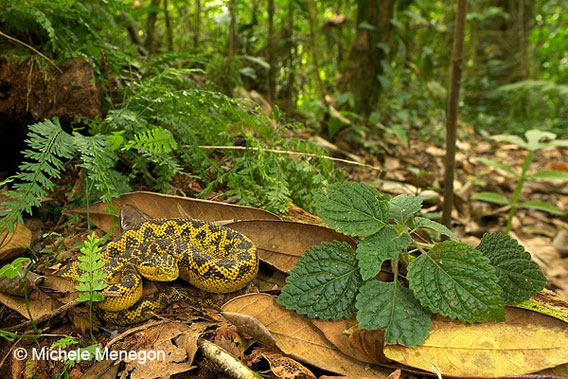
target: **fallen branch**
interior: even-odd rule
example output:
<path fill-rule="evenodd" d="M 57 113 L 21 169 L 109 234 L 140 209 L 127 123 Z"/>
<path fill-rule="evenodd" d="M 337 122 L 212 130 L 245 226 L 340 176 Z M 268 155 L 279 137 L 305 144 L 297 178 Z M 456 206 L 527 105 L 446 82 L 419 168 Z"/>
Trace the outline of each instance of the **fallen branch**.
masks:
<path fill-rule="evenodd" d="M 198 343 L 199 348 L 201 349 L 205 357 L 229 375 L 237 379 L 260 379 L 261 376 L 244 365 L 223 349 L 210 341 L 204 340 L 200 340 Z"/>
<path fill-rule="evenodd" d="M 63 73 L 63 72 L 55 63 L 55 62 L 48 57 L 32 46 L 26 43 L 6 34 L 0 31 L 0 35 L 16 43 L 20 44 L 29 49 L 40 56 L 46 60 L 52 65 L 61 73 Z"/>
<path fill-rule="evenodd" d="M 221 150 L 250 150 L 257 151 L 261 150 L 267 152 L 279 154 L 285 154 L 299 156 L 303 156 L 324 159 L 348 164 L 355 165 L 368 168 L 378 171 L 382 171 L 382 169 L 377 167 L 362 163 L 350 160 L 319 155 L 317 154 L 291 151 L 272 149 L 260 149 L 257 147 L 233 146 L 197 146 L 202 149 Z"/>

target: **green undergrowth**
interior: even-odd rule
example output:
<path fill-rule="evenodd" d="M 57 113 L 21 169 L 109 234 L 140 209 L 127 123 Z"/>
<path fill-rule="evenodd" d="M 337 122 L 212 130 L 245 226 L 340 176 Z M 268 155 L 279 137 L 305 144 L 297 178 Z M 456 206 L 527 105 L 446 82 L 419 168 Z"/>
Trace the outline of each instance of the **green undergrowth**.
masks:
<path fill-rule="evenodd" d="M 435 313 L 465 322 L 505 321 L 505 306 L 523 302 L 545 287 L 546 279 L 528 253 L 513 239 L 501 233 L 485 234 L 477 248 L 463 243 L 444 225 L 420 216 L 422 201 L 418 196 L 400 195 L 392 198 L 365 184 L 345 182 L 333 184 L 315 195 L 316 209 L 322 220 L 338 231 L 361 239 L 355 250 L 345 242 L 325 242 L 308 250 L 291 272 L 278 299 L 279 304 L 312 318 L 336 320 L 356 315 L 360 329 L 385 329 L 385 344 L 398 343 L 409 346 L 422 345 L 428 336 L 431 326 L 430 315 Z M 427 240 L 435 235 L 448 237 L 447 241 L 436 243 Z M 390 280 L 384 281 L 376 278 L 381 271 L 389 274 Z"/>

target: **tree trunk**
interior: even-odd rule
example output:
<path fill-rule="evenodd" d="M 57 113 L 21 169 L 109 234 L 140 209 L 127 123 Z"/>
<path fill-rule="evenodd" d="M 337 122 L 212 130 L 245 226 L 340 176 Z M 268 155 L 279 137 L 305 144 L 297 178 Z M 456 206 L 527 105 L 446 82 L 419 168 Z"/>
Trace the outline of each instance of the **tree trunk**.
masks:
<path fill-rule="evenodd" d="M 233 71 L 233 62 L 235 53 L 236 35 L 236 27 L 235 4 L 235 0 L 230 0 L 229 5 L 230 23 L 229 28 L 227 60 L 228 66 L 228 73 L 229 77 L 232 77 Z"/>
<path fill-rule="evenodd" d="M 173 49 L 173 41 L 172 30 L 171 28 L 169 15 L 168 8 L 168 0 L 164 0 L 163 4 L 164 10 L 164 15 L 166 30 L 167 41 L 167 45 L 168 51 L 172 51 Z"/>
<path fill-rule="evenodd" d="M 294 0 L 289 0 L 288 5 L 289 6 L 288 13 L 288 26 L 289 34 L 288 39 L 289 49 L 287 62 L 288 71 L 287 90 L 287 94 L 286 98 L 288 103 L 289 108 L 292 109 L 295 107 L 294 91 L 295 83 L 295 65 L 294 67 L 296 46 L 294 40 Z"/>
<path fill-rule="evenodd" d="M 200 34 L 201 14 L 201 1 L 199 0 L 195 0 L 196 12 L 195 19 L 195 23 L 193 39 L 193 43 L 195 48 L 198 48 L 199 44 Z"/>
<path fill-rule="evenodd" d="M 268 86 L 268 96 L 270 101 L 274 103 L 276 100 L 276 72 L 274 52 L 274 26 L 273 22 L 274 16 L 274 0 L 268 0 L 268 5 L 267 9 L 268 15 L 268 32 L 267 41 L 268 63 L 270 66 L 268 74 L 267 82 Z"/>
<path fill-rule="evenodd" d="M 319 70 L 319 57 L 317 47 L 315 32 L 315 11 L 313 8 L 317 5 L 313 2 L 309 0 L 306 2 L 309 26 L 309 48 L 311 52 L 312 58 L 312 70 L 315 82 L 316 82 L 316 90 L 320 101 L 325 104 L 325 94 L 322 81 L 320 75 Z"/>
<path fill-rule="evenodd" d="M 380 1 L 366 0 L 358 0 L 357 23 L 357 29 L 355 39 L 352 45 L 346 68 L 339 85 L 343 90 L 353 92 L 355 99 L 355 110 L 365 115 L 369 114 L 377 105 L 382 89 L 378 77 L 383 74 L 381 61 L 386 59 L 386 54 L 379 44 L 390 45 L 392 32 L 392 21 L 394 5 L 396 0 L 384 0 Z"/>
<path fill-rule="evenodd" d="M 147 17 L 146 24 L 146 37 L 144 42 L 144 46 L 150 55 L 154 51 L 155 37 L 155 26 L 157 19 L 158 11 L 160 3 L 160 0 L 151 0 L 150 6 L 150 10 Z"/>
<path fill-rule="evenodd" d="M 445 166 L 444 197 L 442 223 L 448 227 L 451 227 L 451 214 L 453 207 L 453 186 L 455 166 L 456 137 L 457 131 L 457 121 L 459 109 L 459 97 L 461 76 L 463 64 L 463 51 L 465 28 L 467 0 L 457 0 L 457 8 L 452 57 L 450 79 L 450 86 L 448 98 L 446 130 L 446 147 Z"/>

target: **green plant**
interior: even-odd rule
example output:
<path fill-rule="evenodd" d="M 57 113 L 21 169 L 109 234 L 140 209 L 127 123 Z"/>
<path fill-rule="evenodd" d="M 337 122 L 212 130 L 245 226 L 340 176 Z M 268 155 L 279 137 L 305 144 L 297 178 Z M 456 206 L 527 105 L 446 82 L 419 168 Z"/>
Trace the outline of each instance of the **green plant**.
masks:
<path fill-rule="evenodd" d="M 524 301 L 542 289 L 546 283 L 546 279 L 528 253 L 514 240 L 504 234 L 486 234 L 477 248 L 458 241 L 457 237 L 443 225 L 418 215 L 422 205 L 419 197 L 408 195 L 400 195 L 389 199 L 371 187 L 360 183 L 347 182 L 329 185 L 325 193 L 319 192 L 315 198 L 317 214 L 333 228 L 345 234 L 362 238 L 355 250 L 345 242 L 325 242 L 308 250 L 291 272 L 277 300 L 279 304 L 312 318 L 336 320 L 356 314 L 360 329 L 385 329 L 385 343 L 398 343 L 409 346 L 422 345 L 429 334 L 431 312 L 466 322 L 505 321 L 504 306 Z M 423 229 L 433 230 L 451 239 L 440 243 L 426 243 L 417 232 Z M 376 275 L 390 266 L 393 279 L 389 282 L 377 280 Z"/>
<path fill-rule="evenodd" d="M 76 288 L 80 293 L 77 299 L 80 302 L 88 302 L 89 306 L 89 319 L 91 340 L 95 341 L 93 333 L 92 313 L 93 303 L 103 301 L 104 297 L 100 292 L 108 286 L 104 280 L 105 274 L 100 270 L 105 264 L 101 261 L 102 255 L 101 240 L 97 239 L 94 234 L 90 234 L 80 250 L 81 254 L 78 258 L 80 263 L 78 268 L 84 272 L 76 279 L 79 282 Z"/>
<path fill-rule="evenodd" d="M 94 344 L 83 348 L 77 348 L 77 359 L 71 359 L 69 358 L 65 360 L 64 365 L 61 371 L 54 375 L 54 379 L 61 379 L 59 378 L 69 379 L 69 369 L 73 367 L 86 356 L 88 356 L 87 360 L 91 360 L 96 357 L 97 357 L 96 353 L 99 346 L 98 344 Z M 56 341 L 50 346 L 50 350 L 59 349 L 65 349 L 70 346 L 76 345 L 80 342 L 74 338 L 70 336 L 66 336 Z"/>
<path fill-rule="evenodd" d="M 30 271 L 32 267 L 31 259 L 26 257 L 20 257 L 13 260 L 12 262 L 5 265 L 0 269 L 0 277 L 6 276 L 7 278 L 12 279 L 16 277 L 19 277 L 22 283 L 24 289 L 25 307 L 30 321 L 36 335 L 39 335 L 39 332 L 35 323 L 32 316 L 29 305 L 29 297 L 28 290 L 27 275 Z"/>
<path fill-rule="evenodd" d="M 561 216 L 562 212 L 555 206 L 547 202 L 531 200 L 519 203 L 524 183 L 528 180 L 551 179 L 568 180 L 568 173 L 562 171 L 550 170 L 543 170 L 530 175 L 528 173 L 531 164 L 537 151 L 548 147 L 559 146 L 568 147 L 568 140 L 562 139 L 556 139 L 556 134 L 537 130 L 530 130 L 525 133 L 525 140 L 518 136 L 512 135 L 497 135 L 490 137 L 496 141 L 512 143 L 529 151 L 524 160 L 520 174 L 508 165 L 486 158 L 477 158 L 478 161 L 484 164 L 502 170 L 518 179 L 512 199 L 510 199 L 500 194 L 493 192 L 480 192 L 473 195 L 471 199 L 485 201 L 503 205 L 511 205 L 506 226 L 506 234 L 510 232 L 513 218 L 518 208 L 523 208 L 536 209 Z"/>

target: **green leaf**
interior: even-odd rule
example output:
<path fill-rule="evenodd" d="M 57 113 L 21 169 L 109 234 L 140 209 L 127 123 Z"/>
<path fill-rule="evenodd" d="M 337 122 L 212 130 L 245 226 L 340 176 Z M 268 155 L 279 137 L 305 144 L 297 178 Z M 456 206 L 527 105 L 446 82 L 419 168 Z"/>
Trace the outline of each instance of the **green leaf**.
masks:
<path fill-rule="evenodd" d="M 518 208 L 524 208 L 540 210 L 546 212 L 557 215 L 563 215 L 562 211 L 559 210 L 555 205 L 542 201 L 527 201 L 520 204 Z"/>
<path fill-rule="evenodd" d="M 358 25 L 359 28 L 369 30 L 374 30 L 376 29 L 375 26 L 371 25 L 371 24 L 364 21 Z"/>
<path fill-rule="evenodd" d="M 459 240 L 457 236 L 449 229 L 444 225 L 424 217 L 415 217 L 416 228 L 426 228 L 431 229 L 454 240 Z"/>
<path fill-rule="evenodd" d="M 506 205 L 510 204 L 510 200 L 504 196 L 494 192 L 480 192 L 475 194 L 470 198 L 473 200 L 477 200 L 504 205 Z"/>
<path fill-rule="evenodd" d="M 525 136 L 528 142 L 528 150 L 535 151 L 545 147 L 547 141 L 555 140 L 556 134 L 549 132 L 533 129 L 525 132 Z"/>
<path fill-rule="evenodd" d="M 521 137 L 514 135 L 500 134 L 502 135 L 496 135 L 489 137 L 492 139 L 499 142 L 506 142 L 514 144 L 528 150 L 529 146 Z"/>
<path fill-rule="evenodd" d="M 564 180 L 568 180 L 568 172 L 563 171 L 551 170 L 544 170 L 536 173 L 527 177 L 530 179 L 551 179 Z"/>
<path fill-rule="evenodd" d="M 249 67 L 244 67 L 239 70 L 239 71 L 242 75 L 246 76 L 254 80 L 258 79 L 257 78 L 256 72 L 253 68 Z"/>
<path fill-rule="evenodd" d="M 409 263 L 407 277 L 410 287 L 423 306 L 427 308 L 434 313 L 468 322 L 503 321 L 505 316 L 504 311 L 504 302 L 501 296 L 502 291 L 495 273 L 495 269 L 490 263 L 488 258 L 482 255 L 480 251 L 464 243 L 452 241 L 446 241 L 434 246 L 429 253 L 423 254 Z"/>
<path fill-rule="evenodd" d="M 251 62 L 255 63 L 267 70 L 270 69 L 270 64 L 260 57 L 249 56 L 245 56 L 245 58 Z"/>
<path fill-rule="evenodd" d="M 375 233 L 381 229 L 388 221 L 389 213 L 387 201 L 381 201 L 377 199 L 378 191 L 370 186 L 361 183 L 349 182 L 331 184 L 327 188 L 327 195 L 320 193 L 314 194 L 316 213 L 331 227 L 345 234 L 364 237 Z"/>
<path fill-rule="evenodd" d="M 355 312 L 355 300 L 358 290 L 362 283 L 355 254 L 351 246 L 344 242 L 333 241 L 314 246 L 309 250 L 305 252 L 305 256 L 299 259 L 296 267 L 292 269 L 277 301 L 280 305 L 312 318 L 318 318 L 324 320 L 337 320 L 343 317 L 351 317 Z"/>
<path fill-rule="evenodd" d="M 546 278 L 539 268 L 538 264 L 531 260 L 531 255 L 514 239 L 506 235 L 498 233 L 486 233 L 482 238 L 477 250 L 481 251 L 490 261 L 492 265 L 496 267 L 496 274 L 503 291 L 502 295 L 506 304 L 513 305 L 527 300 L 543 289 L 547 282 Z"/>
<path fill-rule="evenodd" d="M 392 198 L 389 202 L 389 210 L 390 218 L 394 219 L 400 224 L 405 224 L 411 216 L 418 212 L 422 207 L 422 201 L 419 197 L 411 195 L 402 194 Z"/>
<path fill-rule="evenodd" d="M 430 312 L 423 308 L 410 290 L 401 286 L 396 281 L 387 283 L 375 280 L 367 281 L 361 288 L 356 300 L 356 306 L 358 310 L 357 317 L 361 329 L 386 329 L 384 343 L 398 344 L 414 347 L 418 345 L 422 345 L 429 334 L 431 327 Z"/>
<path fill-rule="evenodd" d="M 388 259 L 396 259 L 401 251 L 409 245 L 412 240 L 406 231 L 401 234 L 391 225 L 387 225 L 378 232 L 366 238 L 360 242 L 357 248 L 357 256 L 362 278 L 366 280 L 375 276 L 380 272 L 382 263 Z"/>
<path fill-rule="evenodd" d="M 489 159 L 482 157 L 479 158 L 475 158 L 475 160 L 493 168 L 500 169 L 511 174 L 515 176 L 519 175 L 509 166 L 500 162 Z"/>

